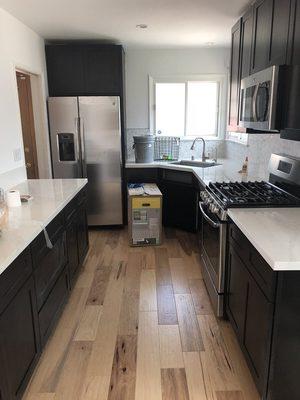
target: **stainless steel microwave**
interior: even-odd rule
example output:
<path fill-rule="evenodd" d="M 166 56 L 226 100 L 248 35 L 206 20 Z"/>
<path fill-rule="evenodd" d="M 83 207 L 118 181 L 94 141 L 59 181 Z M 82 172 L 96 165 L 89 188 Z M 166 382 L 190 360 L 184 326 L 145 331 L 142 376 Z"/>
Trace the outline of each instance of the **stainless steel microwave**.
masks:
<path fill-rule="evenodd" d="M 240 103 L 239 122 L 239 126 L 260 131 L 277 131 L 278 129 L 276 122 L 276 115 L 278 91 L 279 66 L 273 66 L 242 79 L 241 84 Z"/>

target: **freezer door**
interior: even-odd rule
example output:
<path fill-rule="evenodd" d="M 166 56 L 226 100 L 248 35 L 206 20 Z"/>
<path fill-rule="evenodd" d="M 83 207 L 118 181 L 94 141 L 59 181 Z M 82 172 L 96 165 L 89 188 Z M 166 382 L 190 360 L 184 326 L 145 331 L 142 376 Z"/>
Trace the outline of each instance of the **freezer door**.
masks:
<path fill-rule="evenodd" d="M 52 158 L 53 172 L 54 178 L 78 178 L 82 177 L 82 163 L 80 151 L 79 130 L 78 105 L 78 101 L 77 97 L 50 97 L 48 100 L 48 109 L 50 133 L 51 150 Z"/>
<path fill-rule="evenodd" d="M 122 206 L 121 156 L 120 104 L 119 97 L 79 97 L 79 113 L 81 125 L 81 134 L 83 154 L 86 164 L 89 190 L 88 203 L 88 221 L 89 225 L 118 225 L 123 223 Z"/>

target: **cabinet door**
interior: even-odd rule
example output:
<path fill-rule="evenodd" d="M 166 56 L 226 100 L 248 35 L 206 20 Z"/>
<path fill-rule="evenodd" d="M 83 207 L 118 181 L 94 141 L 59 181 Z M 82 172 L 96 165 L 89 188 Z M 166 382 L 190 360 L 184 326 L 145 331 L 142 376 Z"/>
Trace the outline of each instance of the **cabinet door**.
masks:
<path fill-rule="evenodd" d="M 241 79 L 242 79 L 250 75 L 251 65 L 252 40 L 253 32 L 253 8 L 249 8 L 251 9 L 242 17 L 241 36 Z"/>
<path fill-rule="evenodd" d="M 294 0 L 292 2 L 290 22 L 290 33 L 289 38 L 288 51 L 289 55 L 288 64 L 295 66 L 300 66 L 300 0 Z"/>
<path fill-rule="evenodd" d="M 164 181 L 161 186 L 163 194 L 163 224 L 166 226 L 175 227 L 189 231 L 194 232 L 197 230 L 198 220 L 198 191 L 194 187 L 177 183 Z"/>
<path fill-rule="evenodd" d="M 67 261 L 66 242 L 66 236 L 63 231 L 57 238 L 53 244 L 53 248 L 44 247 L 41 251 L 37 256 L 33 253 L 33 257 L 35 265 L 35 269 L 34 273 L 36 286 L 37 298 L 38 309 L 40 309 L 46 299 L 54 284 L 58 276 L 65 265 Z"/>
<path fill-rule="evenodd" d="M 229 125 L 228 130 L 236 130 L 238 125 L 239 119 L 239 112 L 238 114 L 239 106 L 240 80 L 240 50 L 241 28 L 241 20 L 232 28 L 231 41 L 231 57 L 230 76 L 229 99 L 228 124 Z"/>
<path fill-rule="evenodd" d="M 259 391 L 261 394 L 265 392 L 266 388 L 269 360 L 271 341 L 272 315 L 273 309 L 273 304 L 268 301 L 250 274 L 249 275 L 249 281 L 247 305 L 245 324 L 244 343 L 245 348 L 253 368 L 254 377 Z"/>
<path fill-rule="evenodd" d="M 259 0 L 254 6 L 254 30 L 253 35 L 252 58 L 252 71 L 253 73 L 264 69 L 268 67 L 269 63 L 270 45 L 271 36 L 272 18 L 272 8 L 273 0 Z"/>
<path fill-rule="evenodd" d="M 121 93 L 122 87 L 122 48 L 119 46 L 88 46 L 85 50 L 85 66 L 86 88 L 86 92 L 90 95 L 117 95 Z"/>
<path fill-rule="evenodd" d="M 248 287 L 248 273 L 245 266 L 240 258 L 237 254 L 231 245 L 228 252 L 228 270 L 227 283 L 226 306 L 226 310 L 233 326 L 240 341 L 242 341 L 244 336 L 244 328 L 246 312 L 246 306 Z"/>
<path fill-rule="evenodd" d="M 34 280 L 30 278 L 19 291 L 0 315 L 0 349 L 1 365 L 5 367 L 1 374 L 5 374 L 7 385 L 8 396 L 3 398 L 3 400 L 10 399 L 17 399 L 24 388 L 37 359 L 39 354 L 39 341 L 37 325 L 37 312 L 34 289 Z"/>
<path fill-rule="evenodd" d="M 288 32 L 289 28 L 290 8 L 290 0 L 273 0 L 273 7 L 272 22 L 271 35 L 270 52 L 269 61 L 269 65 L 280 65 L 286 63 L 287 54 Z"/>
<path fill-rule="evenodd" d="M 66 231 L 67 254 L 68 262 L 69 273 L 70 277 L 70 281 L 72 282 L 75 276 L 78 269 L 79 264 L 78 249 L 78 240 L 77 233 L 78 229 L 77 216 L 76 214 L 73 219 L 68 225 Z"/>
<path fill-rule="evenodd" d="M 47 72 L 49 93 L 50 96 L 73 96 L 85 94 L 84 69 L 84 64 L 82 46 L 76 45 L 50 45 L 46 47 Z"/>
<path fill-rule="evenodd" d="M 81 265 L 83 262 L 87 252 L 89 244 L 88 235 L 88 228 L 87 219 L 86 206 L 85 204 L 80 207 L 80 208 L 78 212 L 78 248 L 79 264 Z"/>

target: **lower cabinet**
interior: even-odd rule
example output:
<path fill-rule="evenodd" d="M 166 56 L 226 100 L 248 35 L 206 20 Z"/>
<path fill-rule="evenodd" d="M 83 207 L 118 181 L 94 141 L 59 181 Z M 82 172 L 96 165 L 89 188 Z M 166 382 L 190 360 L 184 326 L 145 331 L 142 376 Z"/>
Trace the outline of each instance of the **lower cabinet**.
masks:
<path fill-rule="evenodd" d="M 198 190 L 191 186 L 180 183 L 165 181 L 161 183 L 161 190 L 163 194 L 163 222 L 164 226 L 179 228 L 187 231 L 196 232 L 198 224 Z"/>
<path fill-rule="evenodd" d="M 196 233 L 198 226 L 198 209 L 199 185 L 191 172 L 167 169 L 147 168 L 126 168 L 126 183 L 156 183 L 163 194 L 163 225 L 166 226 L 178 228 Z"/>
<path fill-rule="evenodd" d="M 278 276 L 266 262 L 243 234 L 233 223 L 229 228 L 229 244 L 227 254 L 227 271 L 225 304 L 226 306 L 226 313 L 235 332 L 259 392 L 263 400 L 267 399 L 267 393 L 269 382 L 270 361 L 272 345 L 272 338 L 274 330 L 274 319 L 276 299 L 276 292 Z"/>
<path fill-rule="evenodd" d="M 63 306 L 68 298 L 69 290 L 69 281 L 67 268 L 65 267 L 61 274 L 58 278 L 53 287 L 48 297 L 43 306 L 39 312 L 39 321 L 41 340 L 42 346 L 44 346 L 51 332 L 53 327 L 57 320 L 59 316 Z"/>
<path fill-rule="evenodd" d="M 52 220 L 46 228 L 47 233 L 50 240 L 46 239 L 43 231 L 31 244 L 0 276 L 0 400 L 16 400 L 20 399 L 41 352 L 61 313 L 69 295 L 70 289 L 70 280 L 73 284 L 78 271 L 87 253 L 88 247 L 88 233 L 85 192 L 83 190 L 73 199 L 59 215 Z"/>
<path fill-rule="evenodd" d="M 40 349 L 39 340 L 37 312 L 34 281 L 31 276 L 20 289 L 10 302 L 0 313 L 0 360 L 2 380 L 4 375 L 4 379 L 6 383 L 0 398 L 2 400 L 8 400 L 19 399 L 22 392 L 23 391 L 38 358 Z"/>
<path fill-rule="evenodd" d="M 87 213 L 85 204 L 84 204 L 82 205 L 81 205 L 78 211 L 78 234 L 77 232 L 78 238 L 78 251 L 79 263 L 82 264 L 87 253 L 88 247 L 89 246 L 88 235 Z"/>

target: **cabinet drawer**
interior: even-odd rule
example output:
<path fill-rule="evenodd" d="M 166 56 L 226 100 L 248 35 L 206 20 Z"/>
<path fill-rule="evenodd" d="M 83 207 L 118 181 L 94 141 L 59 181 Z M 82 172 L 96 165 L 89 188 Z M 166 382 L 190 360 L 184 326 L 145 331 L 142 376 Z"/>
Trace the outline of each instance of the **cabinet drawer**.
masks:
<path fill-rule="evenodd" d="M 57 280 L 50 293 L 45 303 L 39 313 L 39 318 L 41 339 L 42 345 L 44 345 L 59 315 L 63 305 L 67 299 L 68 293 L 68 280 L 67 269 L 65 268 Z"/>
<path fill-rule="evenodd" d="M 77 196 L 71 200 L 65 208 L 64 211 L 64 215 L 66 224 L 70 222 L 75 215 L 76 214 L 78 201 Z"/>
<path fill-rule="evenodd" d="M 31 256 L 29 248 L 27 248 L 13 262 L 0 276 L 0 309 L 7 304 L 12 296 L 16 293 L 32 272 L 32 263 Z"/>
<path fill-rule="evenodd" d="M 269 300 L 273 302 L 275 298 L 275 292 L 277 279 L 277 275 L 254 247 L 245 236 L 237 227 L 237 226 L 231 223 L 229 230 L 229 239 L 231 244 L 244 262 L 249 271 L 254 278 L 261 289 Z"/>
<path fill-rule="evenodd" d="M 67 261 L 66 242 L 66 236 L 64 232 L 57 239 L 55 243 L 53 243 L 53 249 L 45 248 L 44 247 L 44 251 L 39 253 L 38 257 L 35 257 L 35 269 L 34 273 L 36 285 L 37 299 L 38 309 L 40 309 L 52 288 L 55 281 L 60 272 L 65 265 Z"/>
<path fill-rule="evenodd" d="M 194 184 L 194 178 L 192 173 L 188 172 L 180 171 L 176 171 L 166 169 L 162 171 L 162 179 L 167 181 L 179 183 L 183 184 L 192 185 Z"/>
<path fill-rule="evenodd" d="M 56 241 L 57 236 L 61 234 L 62 231 L 63 233 L 65 221 L 64 215 L 64 211 L 63 211 L 59 214 L 47 225 L 46 230 L 51 241 L 52 242 Z M 47 244 L 45 238 L 44 232 L 41 232 L 37 237 L 32 243 L 31 245 L 34 264 L 34 268 L 36 265 L 35 260 L 38 255 L 43 252 L 46 247 L 47 249 Z"/>

